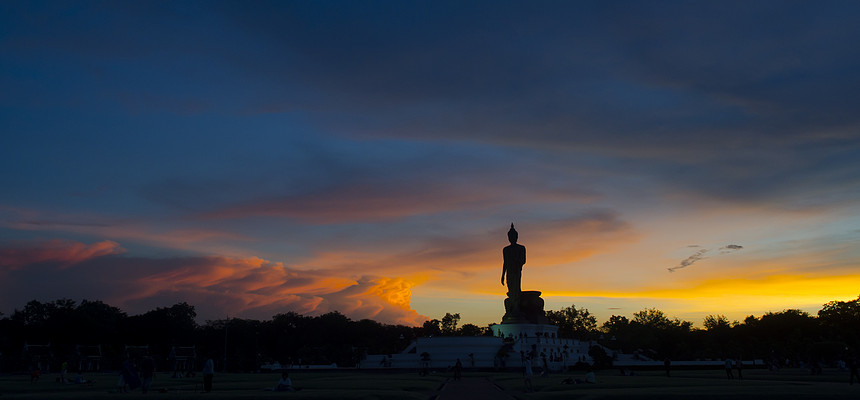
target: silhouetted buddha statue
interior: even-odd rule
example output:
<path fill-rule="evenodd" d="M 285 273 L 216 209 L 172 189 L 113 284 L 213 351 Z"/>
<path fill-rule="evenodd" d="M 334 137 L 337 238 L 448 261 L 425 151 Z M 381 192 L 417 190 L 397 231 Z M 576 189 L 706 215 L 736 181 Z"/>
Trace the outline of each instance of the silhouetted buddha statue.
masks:
<path fill-rule="evenodd" d="M 511 244 L 507 246 L 503 249 L 503 264 L 501 280 L 503 286 L 507 274 L 507 284 L 509 296 L 519 294 L 521 291 L 522 268 L 526 261 L 526 250 L 524 246 L 517 244 L 518 234 L 514 227 L 513 222 L 508 233 L 508 238 Z"/>

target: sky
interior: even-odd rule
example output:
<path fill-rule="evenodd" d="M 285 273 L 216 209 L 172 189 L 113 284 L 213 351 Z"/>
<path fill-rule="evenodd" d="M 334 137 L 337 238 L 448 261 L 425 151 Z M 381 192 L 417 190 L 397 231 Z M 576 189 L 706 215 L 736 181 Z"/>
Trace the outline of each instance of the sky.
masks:
<path fill-rule="evenodd" d="M 529 257 L 523 271 L 523 290 L 540 290 L 549 310 L 584 306 L 601 321 L 653 307 L 700 326 L 704 315 L 721 314 L 733 320 L 795 307 L 814 314 L 826 301 L 855 299 L 860 293 L 860 89 L 860 3 L 852 1 L 651 1 L 214 1 L 77 2 L 0 1 L 0 311 L 8 316 L 31 300 L 100 300 L 135 314 L 185 301 L 195 306 L 201 321 L 236 317 L 262 319 L 290 311 L 310 316 L 337 310 L 350 318 L 411 325 L 459 312 L 462 322 L 484 325 L 501 321 L 506 288 L 499 282 L 507 229 L 514 223 Z"/>

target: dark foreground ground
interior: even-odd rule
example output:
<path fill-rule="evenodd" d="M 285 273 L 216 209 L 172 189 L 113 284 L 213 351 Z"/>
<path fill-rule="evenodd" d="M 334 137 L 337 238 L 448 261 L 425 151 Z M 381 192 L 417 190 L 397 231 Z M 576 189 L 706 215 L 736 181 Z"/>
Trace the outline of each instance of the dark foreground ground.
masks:
<path fill-rule="evenodd" d="M 583 378 L 583 373 L 556 374 L 545 377 L 536 376 L 533 380 L 535 392 L 525 392 L 522 375 L 517 373 L 465 372 L 463 380 L 453 381 L 449 372 L 439 372 L 423 378 L 413 373 L 351 371 L 291 371 L 293 384 L 302 389 L 297 392 L 272 392 L 263 390 L 276 384 L 279 374 L 216 374 L 213 393 L 202 393 L 202 378 L 172 379 L 166 374 L 157 375 L 151 392 L 144 395 L 139 390 L 123 394 L 116 391 L 117 375 L 101 374 L 86 376 L 95 380 L 93 385 L 62 385 L 55 382 L 56 374 L 43 375 L 39 382 L 31 384 L 25 375 L 0 375 L 0 399 L 116 399 L 149 398 L 162 400 L 179 399 L 262 399 L 286 397 L 300 399 L 413 399 L 432 400 L 572 399 L 797 399 L 860 399 L 860 382 L 848 385 L 848 372 L 826 368 L 821 376 L 810 376 L 805 369 L 785 369 L 778 372 L 759 370 L 745 370 L 743 380 L 728 380 L 723 370 L 673 371 L 671 378 L 658 371 L 647 371 L 635 376 L 619 376 L 616 371 L 598 371 L 596 384 L 561 384 L 566 377 Z"/>

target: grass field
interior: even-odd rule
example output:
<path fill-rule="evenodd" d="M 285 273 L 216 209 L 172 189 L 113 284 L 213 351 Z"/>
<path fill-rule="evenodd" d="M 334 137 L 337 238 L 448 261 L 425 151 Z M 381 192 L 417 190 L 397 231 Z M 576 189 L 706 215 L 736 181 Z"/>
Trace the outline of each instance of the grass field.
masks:
<path fill-rule="evenodd" d="M 524 394 L 521 377 L 499 377 L 493 380 L 502 387 L 511 388 L 515 397 L 523 399 L 673 399 L 803 399 L 860 398 L 860 383 L 849 387 L 847 371 L 827 370 L 821 375 L 811 377 L 806 370 L 798 369 L 784 370 L 777 373 L 764 370 L 744 370 L 744 380 L 727 380 L 724 370 L 673 371 L 671 378 L 667 378 L 663 371 L 647 371 L 634 376 L 621 376 L 612 371 L 598 373 L 598 384 L 561 385 L 562 376 L 537 378 L 533 381 L 537 392 Z"/>
<path fill-rule="evenodd" d="M 744 370 L 744 380 L 727 380 L 722 370 L 700 371 L 675 371 L 670 379 L 658 371 L 647 371 L 635 376 L 618 376 L 615 371 L 597 372 L 598 384 L 565 385 L 560 382 L 566 377 L 581 377 L 581 374 L 559 374 L 533 378 L 535 392 L 525 393 L 521 373 L 464 372 L 464 377 L 491 381 L 505 393 L 486 384 L 493 396 L 523 399 L 712 399 L 801 399 L 860 398 L 860 383 L 849 387 L 847 371 L 827 370 L 820 376 L 810 376 L 805 370 L 795 369 L 776 373 L 762 370 Z M 421 378 L 416 373 L 348 371 L 307 372 L 294 371 L 290 373 L 295 386 L 303 388 L 297 392 L 272 392 L 263 390 L 277 383 L 278 374 L 216 374 L 213 393 L 202 394 L 202 378 L 172 379 L 163 374 L 156 377 L 152 391 L 145 396 L 164 400 L 210 398 L 226 399 L 277 398 L 287 397 L 305 399 L 416 399 L 427 400 L 439 395 L 440 399 L 458 398 L 454 384 L 438 391 L 451 375 L 444 372 Z M 55 374 L 47 374 L 40 382 L 31 384 L 25 375 L 0 375 L 0 399 L 124 399 L 143 396 L 139 390 L 124 394 L 116 392 L 117 375 L 111 374 L 100 374 L 88 376 L 96 381 L 93 385 L 62 385 L 54 382 Z M 463 392 L 465 398 L 476 398 Z"/>
<path fill-rule="evenodd" d="M 167 374 L 156 375 L 151 391 L 145 396 L 164 400 L 198 398 L 239 399 L 295 397 L 305 399 L 427 399 L 447 379 L 446 375 L 420 377 L 416 374 L 396 373 L 368 373 L 355 371 L 337 372 L 313 372 L 291 371 L 290 375 L 295 386 L 302 389 L 297 392 L 273 392 L 264 390 L 275 385 L 280 377 L 278 373 L 254 374 L 215 374 L 212 393 L 202 393 L 202 378 L 171 379 Z M 40 382 L 31 384 L 27 375 L 0 376 L 0 399 L 62 399 L 81 398 L 104 399 L 125 399 L 142 396 L 139 389 L 130 393 L 117 393 L 118 374 L 98 374 L 85 376 L 95 381 L 94 385 L 62 385 L 55 382 L 56 374 L 43 375 Z M 166 393 L 158 390 L 166 388 Z"/>

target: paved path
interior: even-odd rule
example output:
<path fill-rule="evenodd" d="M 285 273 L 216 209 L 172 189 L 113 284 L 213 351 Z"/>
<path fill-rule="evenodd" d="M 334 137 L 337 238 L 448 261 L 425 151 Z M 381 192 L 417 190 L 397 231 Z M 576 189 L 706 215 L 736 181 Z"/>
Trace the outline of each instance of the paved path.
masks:
<path fill-rule="evenodd" d="M 448 380 L 442 389 L 435 398 L 438 400 L 514 400 L 515 398 L 501 389 L 485 377 L 463 377 L 460 381 Z"/>

